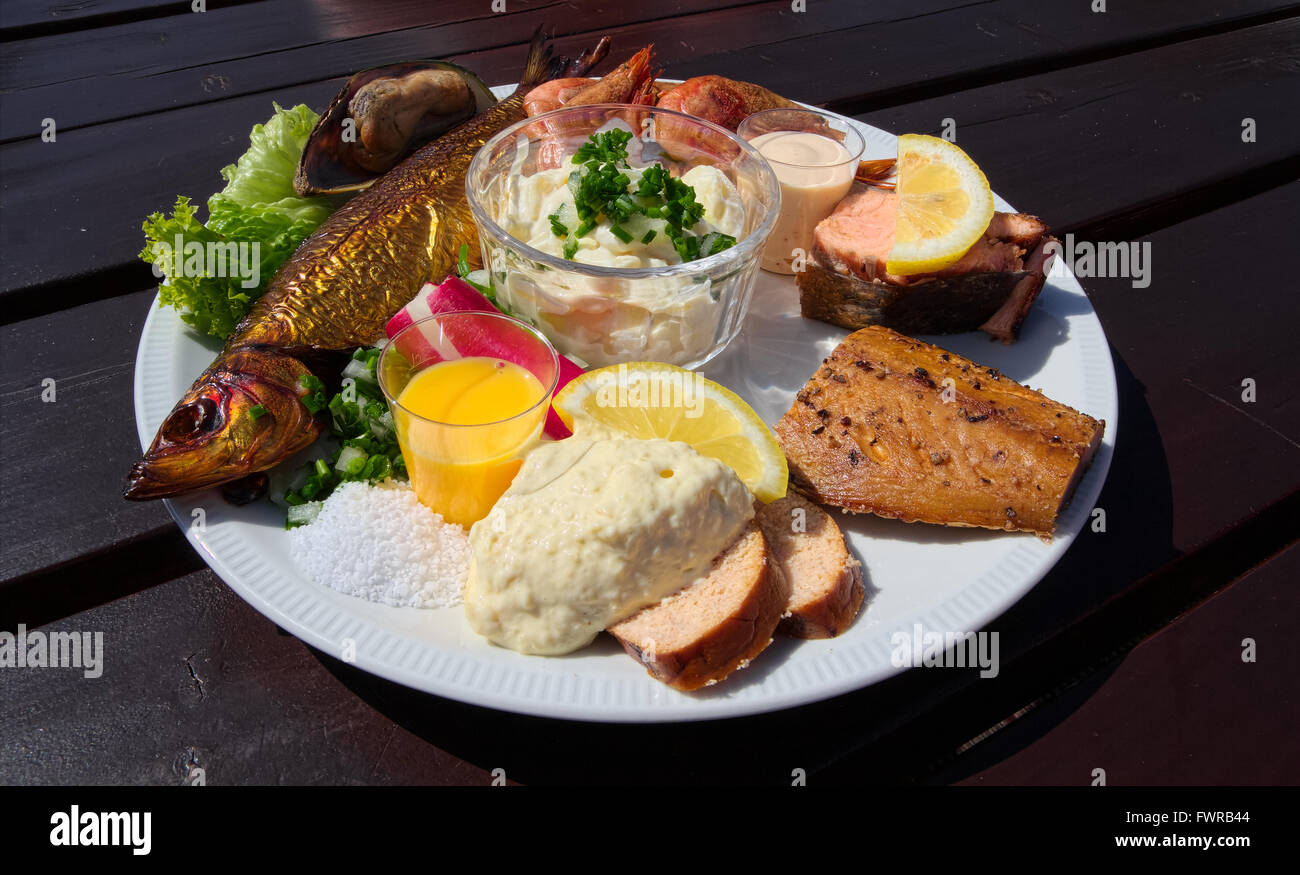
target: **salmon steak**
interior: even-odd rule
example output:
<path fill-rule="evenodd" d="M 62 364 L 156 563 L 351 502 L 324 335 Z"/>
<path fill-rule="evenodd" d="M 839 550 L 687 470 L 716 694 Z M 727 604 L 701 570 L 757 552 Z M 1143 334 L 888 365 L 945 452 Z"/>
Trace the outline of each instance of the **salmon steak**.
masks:
<path fill-rule="evenodd" d="M 991 368 L 881 326 L 869 326 L 848 336 L 813 374 L 775 429 L 789 463 L 792 486 L 820 503 L 902 521 L 1032 532 L 1046 539 L 1054 533 L 1058 518 L 1099 446 L 1105 424 L 1022 385 Z"/>
<path fill-rule="evenodd" d="M 981 330 L 1004 342 L 1012 342 L 1043 286 L 1048 266 L 1048 227 L 1036 217 L 1018 213 L 996 212 L 983 236 L 955 263 L 935 273 L 903 276 L 888 273 L 885 262 L 893 245 L 898 203 L 896 192 L 868 185 L 855 187 L 816 228 L 807 270 L 796 275 L 803 315 L 853 330 L 878 323 L 908 334 L 942 334 Z"/>

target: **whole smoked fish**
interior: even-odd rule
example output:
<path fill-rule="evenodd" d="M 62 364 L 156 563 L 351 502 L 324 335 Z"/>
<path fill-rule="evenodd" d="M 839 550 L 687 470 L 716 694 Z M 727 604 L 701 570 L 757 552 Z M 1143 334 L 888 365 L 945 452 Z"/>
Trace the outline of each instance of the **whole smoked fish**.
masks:
<path fill-rule="evenodd" d="M 322 425 L 300 401 L 307 392 L 301 381 L 328 351 L 347 351 L 382 339 L 384 324 L 430 279 L 440 279 L 451 270 L 462 243 L 477 253 L 476 232 L 465 197 L 465 174 L 476 151 L 496 133 L 524 118 L 523 97 L 538 84 L 560 76 L 581 76 L 605 55 L 608 38 L 574 60 L 553 56 L 539 29 L 532 42 L 521 83 L 511 96 L 423 147 L 329 217 L 285 263 L 233 333 L 217 360 L 200 376 L 163 423 L 144 458 L 131 468 L 124 496 L 135 501 L 162 498 L 233 481 L 272 467 L 317 439 Z"/>

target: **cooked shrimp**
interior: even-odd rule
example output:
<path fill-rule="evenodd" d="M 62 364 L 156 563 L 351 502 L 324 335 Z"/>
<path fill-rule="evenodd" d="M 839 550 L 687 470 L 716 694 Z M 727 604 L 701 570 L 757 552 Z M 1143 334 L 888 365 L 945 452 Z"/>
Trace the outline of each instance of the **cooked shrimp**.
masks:
<path fill-rule="evenodd" d="M 525 101 L 526 112 L 531 116 L 563 106 L 574 106 L 606 103 L 654 105 L 654 78 L 649 67 L 653 56 L 653 44 L 642 49 L 618 67 L 598 80 L 564 79 L 547 83 L 530 92 Z M 574 121 L 566 124 L 551 120 L 529 126 L 526 134 L 535 139 L 550 139 L 538 147 L 537 166 L 543 169 L 558 166 L 565 150 L 560 141 L 570 139 L 575 132 L 586 132 L 587 127 L 582 121 Z M 634 130 L 639 129 L 639 119 L 630 111 L 625 117 Z"/>
<path fill-rule="evenodd" d="M 654 77 L 647 76 L 634 91 L 627 102 L 645 106 L 654 106 L 659 98 L 659 92 Z M 654 75 L 660 75 L 662 70 Z"/>
<path fill-rule="evenodd" d="M 734 131 L 747 116 L 760 111 L 777 108 L 799 108 L 800 104 L 780 96 L 761 86 L 713 75 L 691 78 L 661 95 L 656 106 L 681 112 L 707 120 Z"/>
<path fill-rule="evenodd" d="M 531 117 L 569 105 L 583 105 L 599 103 L 638 103 L 645 104 L 653 102 L 653 78 L 649 73 L 653 50 L 653 45 L 644 48 L 618 67 L 600 79 L 584 78 L 567 78 L 552 80 L 530 91 L 524 101 L 525 113 Z"/>
<path fill-rule="evenodd" d="M 636 102 L 631 99 L 639 93 L 648 94 L 647 86 L 653 84 L 650 66 L 653 59 L 653 43 L 640 50 L 628 60 L 596 82 L 569 98 L 568 105 L 583 105 L 601 103 L 623 103 Z"/>
<path fill-rule="evenodd" d="M 531 117 L 557 109 L 566 104 L 577 93 L 594 84 L 597 80 L 589 78 L 562 78 L 549 81 L 531 90 L 524 98 L 524 107 L 526 115 Z"/>

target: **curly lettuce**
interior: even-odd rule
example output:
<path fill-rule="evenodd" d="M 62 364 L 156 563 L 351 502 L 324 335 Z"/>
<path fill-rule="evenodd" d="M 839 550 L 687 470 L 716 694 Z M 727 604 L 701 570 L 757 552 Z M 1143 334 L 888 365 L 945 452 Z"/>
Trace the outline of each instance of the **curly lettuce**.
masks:
<path fill-rule="evenodd" d="M 183 320 L 199 332 L 226 339 L 254 301 L 264 292 L 271 277 L 303 240 L 323 222 L 338 204 L 332 199 L 298 197 L 293 190 L 293 179 L 302 151 L 319 116 L 304 104 L 287 110 L 274 103 L 274 115 L 266 123 L 253 126 L 249 148 L 236 162 L 220 170 L 227 186 L 209 199 L 207 223 L 200 223 L 188 197 L 179 196 L 170 215 L 154 212 L 143 224 L 147 244 L 139 256 L 168 280 L 160 289 L 160 304 L 177 308 Z"/>

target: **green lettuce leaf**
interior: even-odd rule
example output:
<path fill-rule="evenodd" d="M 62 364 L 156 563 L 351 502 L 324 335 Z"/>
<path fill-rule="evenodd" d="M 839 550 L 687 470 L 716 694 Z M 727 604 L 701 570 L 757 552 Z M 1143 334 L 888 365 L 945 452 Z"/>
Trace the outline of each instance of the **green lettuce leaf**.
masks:
<path fill-rule="evenodd" d="M 274 115 L 267 123 L 253 126 L 249 148 L 236 163 L 221 169 L 227 186 L 209 199 L 207 224 L 198 222 L 195 208 L 187 197 L 179 196 L 170 216 L 152 213 L 143 224 L 147 242 L 139 257 L 155 266 L 155 272 L 167 277 L 167 283 L 160 287 L 160 304 L 177 308 L 183 321 L 200 332 L 226 339 L 277 271 L 307 235 L 313 232 L 338 205 L 338 199 L 297 197 L 293 189 L 293 177 L 304 146 L 318 116 L 305 104 L 286 110 L 274 104 Z M 194 243 L 208 251 L 233 244 L 256 244 L 256 250 L 248 248 L 240 269 L 250 266 L 255 251 L 257 285 L 245 287 L 254 278 L 210 258 L 192 260 L 185 254 L 195 249 Z"/>
<path fill-rule="evenodd" d="M 139 257 L 155 266 L 156 271 L 167 277 L 167 282 L 159 287 L 159 305 L 173 307 L 180 311 L 182 320 L 200 332 L 222 338 L 229 336 L 260 290 L 242 288 L 240 277 L 215 277 L 203 272 L 193 275 L 183 268 L 185 248 L 194 243 L 206 247 L 208 243 L 223 244 L 228 242 L 226 238 L 204 227 L 195 217 L 196 209 L 185 196 L 179 196 L 170 217 L 160 212 L 151 214 L 142 226 L 148 240 Z M 181 264 L 173 267 L 173 251 L 179 251 Z"/>
<path fill-rule="evenodd" d="M 220 173 L 227 183 L 225 189 L 209 198 L 209 227 L 230 237 L 256 229 L 264 229 L 262 239 L 276 232 L 291 233 L 303 228 L 315 230 L 334 209 L 333 201 L 320 198 L 304 198 L 296 195 L 293 186 L 294 174 L 306 142 L 319 117 L 306 105 L 299 105 L 288 111 L 273 103 L 275 114 L 265 125 L 255 125 L 250 135 L 250 148 L 233 164 L 223 168 Z"/>

